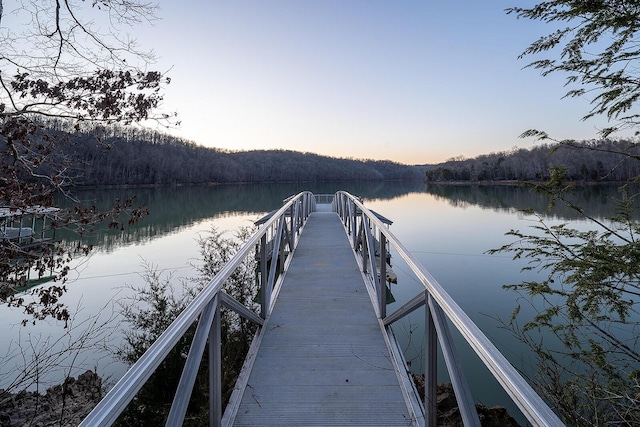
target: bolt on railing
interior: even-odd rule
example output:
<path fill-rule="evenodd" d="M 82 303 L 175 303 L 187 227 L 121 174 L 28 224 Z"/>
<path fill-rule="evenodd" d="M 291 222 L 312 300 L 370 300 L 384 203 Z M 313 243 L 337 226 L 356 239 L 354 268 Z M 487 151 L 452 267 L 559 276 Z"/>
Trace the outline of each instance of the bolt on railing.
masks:
<path fill-rule="evenodd" d="M 425 396 L 424 401 L 425 425 L 436 426 L 437 341 L 439 342 L 452 383 L 458 404 L 465 426 L 480 426 L 474 402 L 446 320 L 449 319 L 532 425 L 556 427 L 564 425 L 552 410 L 490 341 L 425 268 L 404 246 L 376 215 L 366 208 L 361 200 L 346 192 L 341 191 L 334 194 L 333 209 L 341 218 L 355 252 L 360 254 L 359 262 L 363 272 L 369 279 L 376 293 L 378 305 L 377 311 L 389 335 L 393 335 L 389 325 L 425 305 Z M 386 315 L 386 256 L 387 244 L 393 247 L 404 260 L 423 286 L 425 290 L 391 314 Z M 375 260 L 376 248 L 379 248 L 380 268 L 378 273 Z"/>
<path fill-rule="evenodd" d="M 288 199 L 280 209 L 263 222 L 261 228 L 242 245 L 238 252 L 215 276 L 130 369 L 125 374 L 80 424 L 84 427 L 109 426 L 114 422 L 155 371 L 178 341 L 197 320 L 197 327 L 166 423 L 167 426 L 182 425 L 198 370 L 204 354 L 205 345 L 209 341 L 209 386 L 210 426 L 220 426 L 222 417 L 221 390 L 221 348 L 220 309 L 221 305 L 233 310 L 243 317 L 261 326 L 272 308 L 271 292 L 276 282 L 276 269 L 286 267 L 288 261 L 285 257 L 291 255 L 302 227 L 315 207 L 315 199 L 311 192 L 303 192 Z M 224 292 L 223 284 L 247 257 L 254 256 L 256 245 L 260 253 L 261 268 L 259 272 L 262 303 L 260 316 Z M 269 266 L 268 251 L 269 245 L 273 247 Z"/>

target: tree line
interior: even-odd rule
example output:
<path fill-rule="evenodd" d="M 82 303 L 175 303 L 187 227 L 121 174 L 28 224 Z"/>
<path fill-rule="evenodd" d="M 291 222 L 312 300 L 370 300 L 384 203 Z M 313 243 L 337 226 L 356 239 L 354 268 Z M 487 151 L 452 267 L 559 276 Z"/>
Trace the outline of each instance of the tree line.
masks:
<path fill-rule="evenodd" d="M 634 142 L 622 139 L 618 140 L 605 139 L 596 141 L 568 142 L 538 145 L 530 149 L 516 148 L 508 152 L 504 151 L 482 155 L 468 159 L 461 157 L 451 159 L 446 162 L 430 167 L 426 172 L 426 179 L 430 182 L 465 181 L 473 182 L 494 181 L 547 181 L 550 177 L 550 171 L 556 167 L 564 167 L 566 171 L 565 179 L 576 182 L 624 182 L 640 174 L 640 164 L 634 156 L 640 156 L 640 149 Z"/>
<path fill-rule="evenodd" d="M 560 166 L 566 169 L 565 179 L 576 182 L 624 182 L 640 174 L 640 148 L 635 142 L 623 139 L 608 139 L 576 142 L 544 143 L 531 148 L 515 148 L 510 151 L 493 152 L 472 158 L 456 157 L 435 165 L 407 165 L 387 160 L 383 161 L 328 157 L 312 153 L 287 150 L 267 150 L 233 151 L 199 145 L 191 141 L 147 128 L 121 126 L 117 125 L 80 128 L 66 120 L 46 120 L 45 127 L 58 135 L 56 144 L 58 156 L 65 157 L 73 169 L 73 184 L 78 187 L 195 185 L 212 184 L 247 183 L 359 181 L 415 181 L 424 179 L 428 182 L 547 181 L 552 169 Z"/>
<path fill-rule="evenodd" d="M 73 128 L 71 124 L 62 120 L 48 120 L 46 126 L 59 135 L 58 151 L 64 154 L 74 166 L 74 182 L 75 186 L 150 185 L 192 185 L 218 183 L 251 183 L 317 181 L 420 180 L 424 178 L 425 167 L 411 166 L 389 161 L 361 160 L 329 157 L 311 153 L 281 150 L 232 151 L 202 146 L 184 139 L 150 129 L 118 126 L 83 128 Z"/>

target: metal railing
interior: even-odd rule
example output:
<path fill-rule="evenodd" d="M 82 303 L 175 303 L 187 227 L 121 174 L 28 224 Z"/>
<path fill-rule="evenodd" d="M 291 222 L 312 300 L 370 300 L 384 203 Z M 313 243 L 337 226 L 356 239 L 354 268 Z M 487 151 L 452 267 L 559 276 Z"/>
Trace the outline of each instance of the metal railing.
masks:
<path fill-rule="evenodd" d="M 55 228 L 51 225 L 56 219 L 60 211 L 60 208 L 48 207 L 36 207 L 24 209 L 14 209 L 7 207 L 0 207 L 0 242 L 10 242 L 24 248 L 29 244 L 41 244 L 50 242 L 55 239 Z"/>
<path fill-rule="evenodd" d="M 557 416 L 475 324 L 422 265 L 402 244 L 377 216 L 365 207 L 359 199 L 348 193 L 340 191 L 334 197 L 333 208 L 341 218 L 345 227 L 364 274 L 368 277 L 377 296 L 377 312 L 386 328 L 390 343 L 395 341 L 390 325 L 424 305 L 425 309 L 425 397 L 423 401 L 426 426 L 436 426 L 437 342 L 439 342 L 452 383 L 462 418 L 465 426 L 480 426 L 475 404 L 467 382 L 448 326 L 447 319 L 452 323 L 519 408 L 530 423 L 535 426 L 564 426 Z M 422 284 L 425 290 L 391 314 L 386 314 L 386 253 L 388 245 L 392 246 L 404 260 Z M 381 261 L 376 264 L 376 255 Z"/>
<path fill-rule="evenodd" d="M 334 196 L 334 194 L 315 194 L 315 199 L 317 204 L 332 204 Z"/>
<path fill-rule="evenodd" d="M 334 209 L 341 218 L 348 234 L 364 276 L 368 278 L 377 303 L 376 310 L 387 332 L 387 341 L 398 360 L 403 358 L 391 331 L 390 325 L 422 306 L 426 305 L 425 316 L 425 399 L 418 410 L 425 414 L 424 423 L 429 426 L 436 426 L 436 360 L 438 340 L 442 350 L 465 426 L 480 426 L 478 416 L 448 327 L 447 318 L 456 327 L 531 423 L 536 426 L 562 426 L 561 421 L 421 264 L 406 249 L 386 226 L 390 222 L 366 208 L 359 199 L 345 192 L 339 192 L 332 196 Z M 81 426 L 110 426 L 143 386 L 178 341 L 197 320 L 197 327 L 166 424 L 170 426 L 179 425 L 183 422 L 207 341 L 209 345 L 210 426 L 219 426 L 230 419 L 223 411 L 221 397 L 221 357 L 220 306 L 230 308 L 245 318 L 261 326 L 273 307 L 272 291 L 276 285 L 276 272 L 286 270 L 305 222 L 317 203 L 327 203 L 328 199 L 304 192 L 285 200 L 282 208 L 261 220 L 261 228 L 251 237 L 135 364 L 129 370 L 82 422 Z M 388 246 L 392 246 L 404 260 L 426 289 L 389 316 L 386 312 L 386 259 Z M 260 314 L 255 313 L 225 293 L 223 289 L 224 283 L 247 257 L 254 256 L 256 246 L 259 252 L 261 305 Z"/>
<path fill-rule="evenodd" d="M 273 306 L 271 294 L 276 281 L 276 270 L 285 268 L 297 243 L 297 238 L 306 220 L 315 207 L 315 198 L 311 192 L 303 192 L 286 200 L 282 208 L 273 214 L 249 239 L 238 252 L 217 274 L 134 365 L 127 372 L 83 421 L 80 425 L 85 427 L 108 426 L 114 422 L 162 362 L 177 342 L 197 320 L 197 327 L 168 417 L 166 426 L 175 426 L 183 423 L 197 373 L 208 340 L 209 344 L 209 385 L 210 391 L 209 408 L 210 426 L 220 426 L 222 417 L 220 308 L 221 304 L 258 325 L 262 325 Z M 258 315 L 225 293 L 222 286 L 246 257 L 255 256 L 256 245 L 260 254 L 260 265 L 261 313 Z M 267 245 L 272 248 L 270 259 L 267 259 Z"/>

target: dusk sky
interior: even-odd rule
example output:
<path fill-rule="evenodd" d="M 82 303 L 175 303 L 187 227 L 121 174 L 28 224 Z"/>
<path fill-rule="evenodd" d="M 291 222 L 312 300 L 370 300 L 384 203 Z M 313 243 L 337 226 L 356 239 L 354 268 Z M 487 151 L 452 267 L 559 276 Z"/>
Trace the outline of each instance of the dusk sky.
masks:
<path fill-rule="evenodd" d="M 165 95 L 164 109 L 178 112 L 182 125 L 172 133 L 203 145 L 234 150 L 267 149 L 287 149 L 340 157 L 387 159 L 410 164 L 436 163 L 461 154 L 466 157 L 518 147 L 532 147 L 534 141 L 517 137 L 530 127 L 544 130 L 556 138 L 592 139 L 606 123 L 604 118 L 581 123 L 580 118 L 589 111 L 588 100 L 561 99 L 565 92 L 563 76 L 541 77 L 535 69 L 522 69 L 530 60 L 517 57 L 531 42 L 554 29 L 548 25 L 521 20 L 503 10 L 522 1 L 456 1 L 308 0 L 224 1 L 199 0 L 186 2 L 160 1 L 159 21 L 152 26 L 137 28 L 135 34 L 142 47 L 153 48 L 160 59 L 153 68 L 168 72 L 172 82 Z"/>

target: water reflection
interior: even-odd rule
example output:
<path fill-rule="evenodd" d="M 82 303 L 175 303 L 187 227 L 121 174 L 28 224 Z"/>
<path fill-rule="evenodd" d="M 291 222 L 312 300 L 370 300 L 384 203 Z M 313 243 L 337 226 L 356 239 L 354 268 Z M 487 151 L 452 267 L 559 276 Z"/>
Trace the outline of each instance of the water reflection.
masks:
<path fill-rule="evenodd" d="M 69 282 L 65 303 L 72 307 L 83 305 L 88 314 L 95 313 L 112 299 L 121 298 L 123 284 L 143 285 L 139 275 L 141 260 L 147 260 L 162 269 L 178 269 L 180 277 L 192 277 L 195 273 L 188 266 L 199 256 L 195 238 L 212 226 L 227 229 L 250 223 L 263 214 L 280 207 L 284 198 L 304 190 L 320 194 L 330 194 L 342 189 L 364 198 L 365 205 L 394 221 L 391 230 L 434 276 L 446 290 L 511 361 L 520 368 L 526 369 L 528 362 L 527 349 L 520 346 L 496 324 L 494 317 L 508 318 L 516 303 L 517 294 L 502 290 L 503 285 L 534 278 L 520 271 L 523 263 L 514 262 L 510 256 L 487 256 L 484 251 L 508 243 L 504 233 L 512 229 L 522 229 L 532 224 L 523 221 L 515 210 L 532 208 L 545 213 L 548 201 L 526 188 L 515 186 L 428 186 L 422 183 L 305 183 L 269 185 L 229 185 L 210 187 L 150 188 L 81 191 L 78 195 L 85 202 L 106 206 L 116 198 L 125 199 L 136 194 L 137 202 L 148 207 L 152 214 L 124 233 L 102 230 L 91 237 L 97 252 Z M 470 350 L 462 353 L 468 375 L 478 393 L 475 397 L 488 405 L 507 404 L 497 385 L 487 386 L 491 378 Z M 613 215 L 611 198 L 620 196 L 615 186 L 597 186 L 578 189 L 576 197 L 599 219 Z M 415 363 L 411 367 L 421 371 L 423 314 L 418 313 L 403 324 L 398 324 L 398 337 Z M 414 279 L 399 257 L 394 256 L 393 265 L 399 284 L 392 287 L 397 302 L 389 312 L 421 291 L 423 286 Z M 558 220 L 570 222 L 579 217 L 559 204 L 551 214 Z M 25 316 L 2 306 L 4 320 L 9 325 L 18 323 Z M 3 348 L 23 329 L 13 328 L 0 338 Z M 41 324 L 29 330 L 47 333 L 59 331 L 57 324 L 47 328 Z M 113 367 L 111 374 L 115 380 L 123 373 L 123 367 Z M 98 363 L 88 357 L 88 369 Z M 64 239 L 73 240 L 78 236 L 66 235 Z M 108 371 L 99 365 L 102 373 Z"/>
<path fill-rule="evenodd" d="M 397 184 L 379 182 L 371 183 L 337 183 L 298 183 L 271 185 L 234 185 L 150 188 L 85 190 L 77 192 L 76 196 L 87 206 L 95 205 L 102 210 L 107 210 L 117 199 L 125 200 L 135 196 L 136 205 L 148 207 L 150 214 L 137 224 L 127 227 L 124 231 L 108 229 L 106 223 L 99 226 L 93 233 L 83 236 L 83 242 L 94 246 L 96 250 L 109 252 L 118 247 L 147 241 L 156 238 L 176 233 L 199 222 L 207 219 L 221 216 L 253 214 L 258 215 L 281 207 L 283 200 L 291 195 L 307 190 L 320 194 L 332 194 L 339 190 L 345 190 L 368 199 L 391 199 L 412 192 L 424 190 L 424 185 L 418 182 Z M 63 229 L 57 236 L 67 243 L 78 241 L 79 236 L 75 233 Z M 62 199 L 60 204 L 64 206 L 66 202 Z"/>
<path fill-rule="evenodd" d="M 398 183 L 373 182 L 369 183 L 358 182 L 312 183 L 303 183 L 247 185 L 222 185 L 218 186 L 87 190 L 79 191 L 76 196 L 86 205 L 95 205 L 105 211 L 116 199 L 125 200 L 135 195 L 137 205 L 146 206 L 151 214 L 137 224 L 127 227 L 125 231 L 107 229 L 106 224 L 99 226 L 94 233 L 83 236 L 83 242 L 94 246 L 96 250 L 109 252 L 115 248 L 143 242 L 179 232 L 201 221 L 211 218 L 233 215 L 259 215 L 281 207 L 283 199 L 307 189 L 317 194 L 332 194 L 339 190 L 345 190 L 368 201 L 383 200 L 390 201 L 404 198 L 411 194 L 428 194 L 434 196 L 436 200 L 445 201 L 454 208 L 465 209 L 475 206 L 500 212 L 509 212 L 531 208 L 547 217 L 563 220 L 582 219 L 577 212 L 560 203 L 548 211 L 548 199 L 526 187 L 513 185 L 448 185 L 424 184 L 420 182 Z M 612 200 L 620 199 L 620 192 L 614 184 L 576 188 L 575 197 L 589 214 L 597 218 L 604 218 L 612 215 Z M 57 235 L 64 241 L 69 243 L 78 241 L 78 234 L 63 230 Z"/>
<path fill-rule="evenodd" d="M 529 187 L 517 185 L 448 185 L 428 184 L 424 187 L 426 192 L 448 202 L 453 206 L 463 208 L 473 205 L 498 211 L 532 209 L 536 212 L 552 218 L 567 220 L 581 219 L 582 215 L 561 203 L 557 203 L 549 210 L 549 199 L 545 196 L 536 193 Z M 618 185 L 612 184 L 608 185 L 595 185 L 576 187 L 569 199 L 585 209 L 586 213 L 597 218 L 603 218 L 612 216 L 612 202 L 622 198 Z M 638 191 L 637 187 L 634 191 Z"/>

